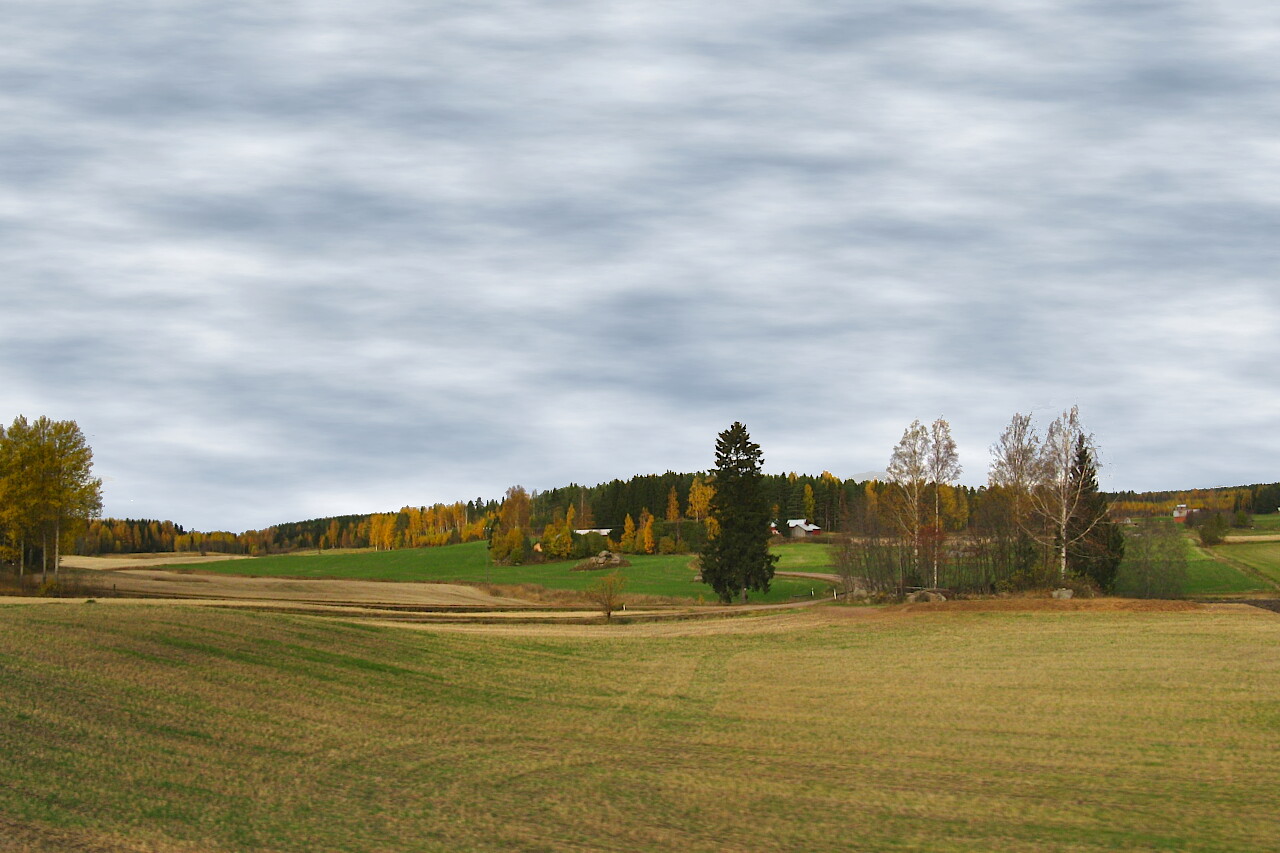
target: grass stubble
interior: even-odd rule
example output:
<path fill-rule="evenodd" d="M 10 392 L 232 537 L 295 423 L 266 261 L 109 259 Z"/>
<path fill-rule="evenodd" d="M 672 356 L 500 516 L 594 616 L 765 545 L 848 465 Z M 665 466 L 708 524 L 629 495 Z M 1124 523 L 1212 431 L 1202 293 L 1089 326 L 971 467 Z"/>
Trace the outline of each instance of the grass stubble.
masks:
<path fill-rule="evenodd" d="M 191 850 L 762 849 L 1100 850 L 1105 849 L 1253 850 L 1279 847 L 1280 617 L 1251 607 L 1182 605 L 1166 611 L 834 607 L 710 623 L 456 630 L 408 629 L 287 615 L 121 606 L 0 607 L 0 834 L 13 849 Z"/>

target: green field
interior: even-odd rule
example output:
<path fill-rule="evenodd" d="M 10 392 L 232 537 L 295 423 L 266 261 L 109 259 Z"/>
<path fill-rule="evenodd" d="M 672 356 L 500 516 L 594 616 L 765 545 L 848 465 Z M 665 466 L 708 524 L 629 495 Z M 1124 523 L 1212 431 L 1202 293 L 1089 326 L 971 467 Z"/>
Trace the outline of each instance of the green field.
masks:
<path fill-rule="evenodd" d="M 200 564 L 200 572 L 267 577 L 318 578 L 343 578 L 367 580 L 490 583 L 500 585 L 534 584 L 548 589 L 583 590 L 600 576 L 600 572 L 572 571 L 573 561 L 517 566 L 491 566 L 485 541 L 444 547 L 382 551 L 311 552 Z M 628 555 L 631 565 L 620 570 L 627 580 L 623 594 L 637 596 L 660 596 L 684 599 L 713 601 L 715 597 L 709 586 L 695 582 L 690 555 Z M 782 602 L 811 591 L 820 596 L 828 587 L 820 582 L 777 578 L 767 594 L 750 593 L 749 600 L 758 603 Z M 190 570 L 190 566 L 175 566 L 176 570 Z"/>
<path fill-rule="evenodd" d="M 1268 589 L 1267 585 L 1256 578 L 1246 574 L 1236 567 L 1216 559 L 1205 549 L 1186 537 L 1187 547 L 1187 582 L 1184 590 L 1185 594 L 1192 596 L 1205 595 L 1226 595 Z M 1218 546 L 1214 552 L 1225 546 Z"/>
<path fill-rule="evenodd" d="M 1280 616 L 1260 610 L 1177 612 L 895 612 L 831 606 L 783 615 L 672 626 L 586 626 L 500 634 L 433 632 L 286 615 L 241 613 L 166 605 L 48 603 L 0 607 L 0 848 L 20 850 L 765 850 L 1263 850 L 1279 848 Z"/>
<path fill-rule="evenodd" d="M 1252 516 L 1252 527 L 1248 529 L 1233 528 L 1227 532 L 1229 536 L 1266 535 L 1280 535 L 1280 513 L 1270 513 L 1268 514 L 1256 514 Z"/>
<path fill-rule="evenodd" d="M 1280 583 L 1280 542 L 1260 542 L 1256 543 L 1231 543 L 1215 547 L 1215 553 L 1250 568 L 1274 582 Z"/>
<path fill-rule="evenodd" d="M 779 571 L 816 572 L 834 573 L 831 547 L 825 544 L 797 542 L 771 546 L 771 552 L 779 556 L 779 561 L 775 568 Z"/>

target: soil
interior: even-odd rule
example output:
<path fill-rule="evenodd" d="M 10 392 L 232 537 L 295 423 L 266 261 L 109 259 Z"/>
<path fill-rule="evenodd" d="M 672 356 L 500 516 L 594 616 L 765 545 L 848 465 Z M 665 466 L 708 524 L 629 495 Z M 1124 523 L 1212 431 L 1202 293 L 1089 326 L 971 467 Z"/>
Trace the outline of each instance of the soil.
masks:
<path fill-rule="evenodd" d="M 1197 602 L 1181 600 L 1107 598 L 1083 598 L 1063 599 L 1020 597 L 998 599 L 955 600 L 935 603 L 916 603 L 897 605 L 883 609 L 887 613 L 972 612 L 1184 612 L 1204 609 L 1206 605 Z"/>

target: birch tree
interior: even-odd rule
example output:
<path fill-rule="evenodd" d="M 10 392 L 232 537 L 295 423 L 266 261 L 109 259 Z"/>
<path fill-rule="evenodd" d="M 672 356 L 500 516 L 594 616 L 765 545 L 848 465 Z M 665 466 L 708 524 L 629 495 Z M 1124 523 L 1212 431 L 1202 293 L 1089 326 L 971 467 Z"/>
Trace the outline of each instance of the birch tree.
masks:
<path fill-rule="evenodd" d="M 949 423 L 940 417 L 931 425 L 925 460 L 928 480 L 933 483 L 934 507 L 934 525 L 936 538 L 932 556 L 933 584 L 935 588 L 939 586 L 939 553 L 943 539 L 943 528 L 941 506 L 941 486 L 950 484 L 958 479 L 962 471 L 959 461 L 956 444 L 951 435 Z"/>
<path fill-rule="evenodd" d="M 1039 455 L 1039 439 L 1031 424 L 1031 416 L 1016 413 L 996 444 L 991 447 L 991 463 L 988 480 L 991 486 L 1004 488 L 1011 496 L 1015 523 L 1020 526 L 1024 524 L 1031 490 L 1036 481 Z"/>
<path fill-rule="evenodd" d="M 1098 519 L 1073 525 L 1073 520 L 1080 514 L 1089 496 L 1086 479 L 1074 474 L 1074 464 L 1080 447 L 1096 458 L 1096 450 L 1092 435 L 1085 433 L 1079 419 L 1078 407 L 1073 406 L 1050 423 L 1036 458 L 1034 478 L 1035 486 L 1029 493 L 1031 514 L 1044 523 L 1033 528 L 1031 533 L 1045 545 L 1054 549 L 1058 565 L 1059 581 L 1065 581 L 1068 571 L 1068 550 L 1091 532 Z"/>
<path fill-rule="evenodd" d="M 929 467 L 929 431 L 916 419 L 906 430 L 893 451 L 887 468 L 888 480 L 896 486 L 901 500 L 895 503 L 894 515 L 900 529 L 912 542 L 913 567 L 919 572 L 920 564 L 921 514 L 925 488 L 928 481 Z"/>

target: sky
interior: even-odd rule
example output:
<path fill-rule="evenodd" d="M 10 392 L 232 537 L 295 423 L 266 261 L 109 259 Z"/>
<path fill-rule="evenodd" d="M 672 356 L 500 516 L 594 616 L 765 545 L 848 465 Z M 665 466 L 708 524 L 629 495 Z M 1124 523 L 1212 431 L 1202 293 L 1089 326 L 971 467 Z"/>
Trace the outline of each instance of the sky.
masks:
<path fill-rule="evenodd" d="M 534 489 L 712 467 L 715 434 L 740 420 L 763 449 L 766 471 L 854 476 L 881 470 L 909 422 L 946 417 L 959 445 L 964 484 L 985 482 L 990 446 L 1017 411 L 1045 422 L 1074 404 L 1099 446 L 1103 489 L 1176 489 L 1280 481 L 1280 6 L 1263 0 L 982 0 L 978 2 L 634 2 L 135 0 L 7 0 L 0 36 L 0 415 L 75 419 L 91 443 L 108 516 L 171 519 L 192 529 L 249 530 L 287 521 L 501 495 L 513 483 Z"/>

